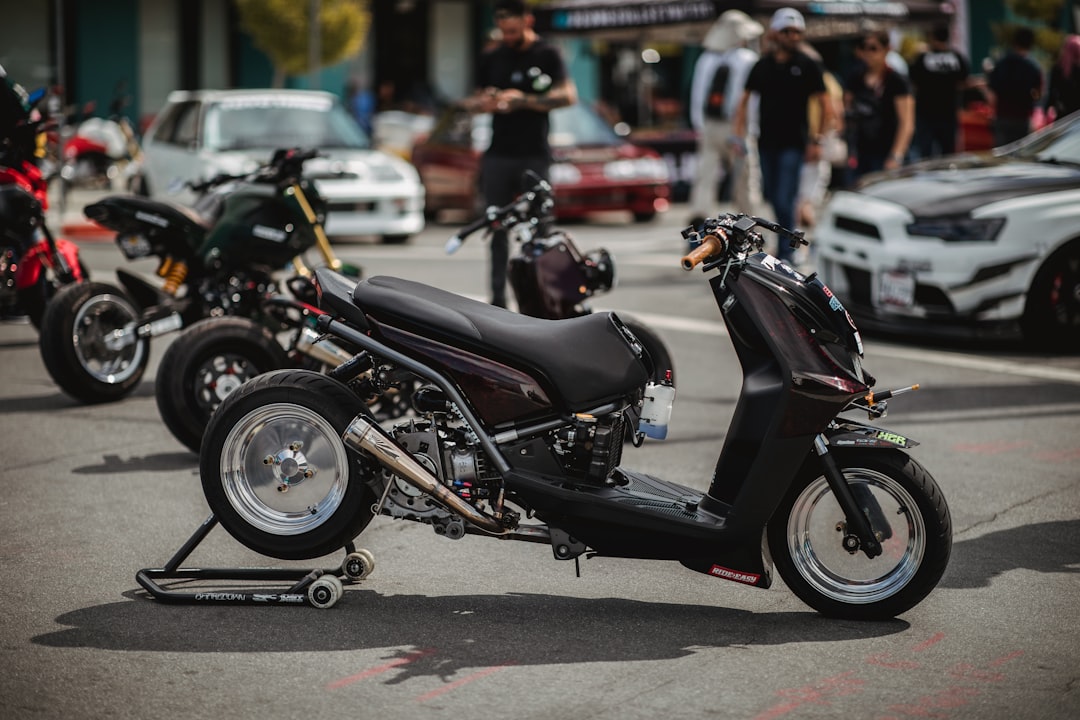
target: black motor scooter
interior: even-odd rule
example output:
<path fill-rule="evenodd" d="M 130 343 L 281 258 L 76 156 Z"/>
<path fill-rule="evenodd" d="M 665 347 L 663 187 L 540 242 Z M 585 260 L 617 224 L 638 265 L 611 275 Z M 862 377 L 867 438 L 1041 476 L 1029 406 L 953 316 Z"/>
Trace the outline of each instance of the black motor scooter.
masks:
<path fill-rule="evenodd" d="M 285 559 L 315 558 L 345 547 L 349 552 L 340 572 L 312 585 L 313 602 L 332 603 L 338 575 L 360 580 L 370 569 L 371 555 L 351 543 L 376 514 L 425 523 L 450 540 L 469 534 L 549 544 L 556 559 L 569 560 L 587 552 L 614 557 L 672 560 L 711 576 L 766 589 L 772 581 L 770 557 L 787 585 L 805 602 L 827 616 L 883 620 L 907 611 L 929 594 L 945 571 L 951 548 L 951 519 L 943 494 L 928 472 L 907 453 L 915 441 L 840 415 L 855 410 L 880 418 L 891 392 L 872 393 L 873 378 L 862 369 L 862 343 L 852 319 L 824 284 L 761 252 L 760 225 L 800 243 L 802 235 L 754 217 L 725 215 L 682 233 L 699 247 L 681 260 L 685 270 L 703 264 L 743 370 L 743 387 L 707 492 L 621 467 L 623 445 L 666 423 L 638 341 L 615 313 L 597 313 L 560 321 L 526 317 L 412 281 L 378 276 L 356 283 L 330 270 L 315 272 L 321 307 L 318 329 L 363 350 L 327 374 L 288 369 L 254 378 L 227 397 L 210 420 L 201 454 L 201 484 L 214 517 L 240 542 L 262 554 Z M 418 416 L 384 430 L 348 385 L 375 363 L 390 363 L 427 381 L 412 399 Z"/>
<path fill-rule="evenodd" d="M 522 314 L 551 320 L 579 317 L 593 312 L 587 299 L 614 288 L 616 280 L 615 259 L 603 248 L 581 253 L 568 232 L 553 227 L 555 201 L 551 185 L 532 171 L 526 171 L 525 180 L 532 185 L 503 207 L 491 206 L 481 216 L 459 230 L 445 245 L 448 255 L 456 252 L 468 236 L 480 230 L 492 232 L 503 228 L 518 243 L 517 252 L 508 260 L 508 282 Z M 645 348 L 652 364 L 654 380 L 674 383 L 674 368 L 670 354 L 662 340 L 647 326 L 635 318 L 623 315 L 624 321 Z"/>

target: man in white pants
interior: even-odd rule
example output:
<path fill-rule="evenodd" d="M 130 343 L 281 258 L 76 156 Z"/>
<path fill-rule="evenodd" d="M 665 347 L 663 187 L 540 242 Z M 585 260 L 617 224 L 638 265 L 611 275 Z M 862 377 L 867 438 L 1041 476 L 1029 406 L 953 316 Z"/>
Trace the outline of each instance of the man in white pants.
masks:
<path fill-rule="evenodd" d="M 754 207 L 750 179 L 752 168 L 746 168 L 748 158 L 756 158 L 756 154 L 734 146 L 731 131 L 736 110 L 747 76 L 760 56 L 747 46 L 763 34 L 764 27 L 739 10 L 728 10 L 721 15 L 707 33 L 702 44 L 704 51 L 696 63 L 691 86 L 689 106 L 691 123 L 698 135 L 698 157 L 696 178 L 690 196 L 691 224 L 698 225 L 704 218 L 717 215 L 717 186 L 729 172 L 734 207 L 741 212 L 752 212 Z M 723 95 L 723 112 L 719 118 L 706 113 L 706 106 L 715 74 L 720 65 L 727 65 L 727 85 Z"/>

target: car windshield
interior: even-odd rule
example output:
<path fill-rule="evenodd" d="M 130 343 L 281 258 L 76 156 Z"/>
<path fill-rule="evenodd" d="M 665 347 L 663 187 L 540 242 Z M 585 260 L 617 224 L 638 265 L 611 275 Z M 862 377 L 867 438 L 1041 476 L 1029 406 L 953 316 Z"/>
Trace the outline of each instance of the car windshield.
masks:
<path fill-rule="evenodd" d="M 1003 153 L 1004 156 L 1041 162 L 1080 165 L 1080 113 L 1071 118 L 1060 121 L 1030 136 L 1014 148 Z"/>
<path fill-rule="evenodd" d="M 270 95 L 232 98 L 214 103 L 208 106 L 205 122 L 205 146 L 209 149 L 221 151 L 291 147 L 340 148 L 370 148 L 370 140 L 343 106 L 326 97 L 283 97 Z"/>

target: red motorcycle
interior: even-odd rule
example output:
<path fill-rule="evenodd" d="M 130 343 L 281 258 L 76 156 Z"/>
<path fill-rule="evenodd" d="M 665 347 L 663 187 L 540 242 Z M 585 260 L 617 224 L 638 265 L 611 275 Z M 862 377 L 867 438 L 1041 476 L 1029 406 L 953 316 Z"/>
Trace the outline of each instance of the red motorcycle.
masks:
<path fill-rule="evenodd" d="M 28 96 L 21 104 L 22 116 L 0 138 L 0 315 L 9 318 L 27 317 L 37 328 L 40 324 L 46 303 L 60 286 L 88 279 L 88 273 L 80 260 L 78 246 L 66 240 L 55 238 L 45 224 L 45 211 L 48 207 L 47 181 L 35 163 L 37 158 L 38 138 L 44 130 L 45 121 L 34 108 L 45 95 L 40 91 Z"/>

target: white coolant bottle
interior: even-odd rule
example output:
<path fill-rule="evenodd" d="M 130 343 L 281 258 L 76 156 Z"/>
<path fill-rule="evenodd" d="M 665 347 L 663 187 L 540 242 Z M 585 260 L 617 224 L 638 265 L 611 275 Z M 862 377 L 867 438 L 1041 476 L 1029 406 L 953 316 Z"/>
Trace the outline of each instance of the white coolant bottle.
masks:
<path fill-rule="evenodd" d="M 671 380 L 671 371 L 667 370 L 663 381 L 659 384 L 650 382 L 645 389 L 645 395 L 638 427 L 639 431 L 648 437 L 656 439 L 665 439 L 668 431 L 668 425 L 671 415 L 675 394 L 675 389 Z"/>

